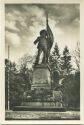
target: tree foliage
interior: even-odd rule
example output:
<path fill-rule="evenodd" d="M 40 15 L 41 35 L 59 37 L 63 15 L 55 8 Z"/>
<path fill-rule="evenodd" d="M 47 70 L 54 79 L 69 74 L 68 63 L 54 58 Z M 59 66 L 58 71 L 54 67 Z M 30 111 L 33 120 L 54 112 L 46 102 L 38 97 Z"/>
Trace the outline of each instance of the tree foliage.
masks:
<path fill-rule="evenodd" d="M 56 42 L 54 49 L 49 58 L 49 63 L 51 70 L 52 84 L 53 89 L 55 86 L 56 88 L 57 83 L 58 85 L 59 80 L 59 76 L 61 69 L 59 68 L 61 68 L 60 64 L 61 66 L 60 61 L 61 63 L 60 56 L 59 48 Z"/>
<path fill-rule="evenodd" d="M 75 74 L 72 74 L 72 70 L 73 70 L 71 62 L 71 58 L 72 59 L 68 48 L 67 46 L 64 48 L 62 56 L 59 52 L 59 49 L 57 44 L 56 43 L 54 50 L 51 55 L 50 58 L 50 60 L 49 61 L 52 72 L 53 85 L 53 89 L 57 88 L 58 89 L 60 90 L 61 88 L 61 90 L 63 93 L 63 100 L 66 106 L 71 107 L 69 106 L 74 107 L 79 107 L 80 105 L 80 71 L 78 70 L 73 73 Z M 59 83 L 59 79 L 62 79 L 60 78 L 65 78 L 62 81 L 62 85 L 64 85 L 60 88 L 59 88 L 58 83 Z M 78 49 L 75 55 L 76 57 L 74 58 L 78 58 L 78 61 L 77 61 L 79 65 L 79 60 L 78 56 L 80 52 L 79 53 L 79 49 Z M 56 72 L 60 71 L 59 72 L 59 73 Z"/>
<path fill-rule="evenodd" d="M 6 59 L 5 62 L 5 86 L 6 94 L 5 92 L 6 96 L 5 100 L 6 102 L 6 107 L 7 109 L 8 94 L 8 79 L 9 81 L 9 96 L 10 94 L 9 99 L 10 103 L 10 107 L 13 107 L 15 105 L 20 105 L 21 101 L 22 103 L 23 98 L 23 94 L 24 92 L 29 90 L 31 87 L 31 81 L 30 70 L 27 69 L 25 65 L 20 68 L 19 71 L 16 69 L 16 64 L 11 62 L 10 61 Z M 9 80 L 8 78 L 9 76 Z"/>
<path fill-rule="evenodd" d="M 69 75 L 70 74 L 72 70 L 71 59 L 71 55 L 70 55 L 68 47 L 66 46 L 64 49 L 63 54 L 61 58 L 61 68 L 63 72 L 63 75 Z"/>
<path fill-rule="evenodd" d="M 66 76 L 66 77 L 63 82 L 63 86 L 62 90 L 63 94 L 63 100 L 66 106 L 69 107 L 79 108 L 80 104 L 80 73 L 79 72 L 75 72 L 77 73 L 73 74 Z"/>
<path fill-rule="evenodd" d="M 49 61 L 50 67 L 52 71 L 55 70 L 59 70 L 60 72 L 60 57 L 59 48 L 56 42 L 54 49 L 49 58 Z"/>
<path fill-rule="evenodd" d="M 5 87 L 6 91 L 5 96 L 6 94 L 5 98 L 6 104 L 7 105 L 8 96 L 8 79 L 9 81 L 9 95 L 10 107 L 13 107 L 13 105 L 17 105 L 17 103 L 20 104 L 21 99 L 22 101 L 22 96 L 23 88 L 21 86 L 22 78 L 18 75 L 16 67 L 16 64 L 11 62 L 10 61 L 6 59 L 5 62 Z M 6 105 L 6 109 L 7 107 Z"/>

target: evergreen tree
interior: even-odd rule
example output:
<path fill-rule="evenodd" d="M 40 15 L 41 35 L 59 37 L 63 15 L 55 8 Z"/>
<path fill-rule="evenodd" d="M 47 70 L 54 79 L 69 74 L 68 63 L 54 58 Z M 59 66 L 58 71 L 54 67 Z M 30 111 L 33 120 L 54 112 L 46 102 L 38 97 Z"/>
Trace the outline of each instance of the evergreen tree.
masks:
<path fill-rule="evenodd" d="M 7 110 L 8 95 L 8 79 L 9 81 L 9 95 L 10 109 L 14 108 L 13 107 L 13 106 L 20 105 L 22 103 L 23 99 L 23 93 L 28 90 L 30 89 L 30 72 L 26 67 L 26 65 L 22 65 L 24 66 L 20 67 L 19 72 L 16 68 L 16 64 L 12 62 L 7 59 L 5 61 L 5 105 Z M 9 72 L 9 75 L 8 74 Z M 8 78 L 9 77 L 9 80 Z"/>
<path fill-rule="evenodd" d="M 60 67 L 61 69 L 60 62 L 60 57 L 59 48 L 57 44 L 58 43 L 56 43 L 53 51 L 49 58 L 49 64 L 51 69 L 52 75 L 51 73 L 52 81 L 52 86 L 53 88 L 56 87 L 59 82 L 59 75 L 61 70 Z"/>
<path fill-rule="evenodd" d="M 55 70 L 61 71 L 60 70 L 60 56 L 59 49 L 57 43 L 56 43 L 53 51 L 51 55 L 50 56 L 49 61 L 50 67 L 52 71 Z"/>
<path fill-rule="evenodd" d="M 22 77 L 20 77 L 18 73 L 16 68 L 16 64 L 12 62 L 7 59 L 5 61 L 5 105 L 7 110 L 8 95 L 8 79 L 9 81 L 9 95 L 10 109 L 15 105 L 20 104 L 20 103 L 22 99 L 23 89 L 21 85 L 21 84 L 23 81 L 22 82 Z"/>
<path fill-rule="evenodd" d="M 66 45 L 63 52 L 63 56 L 61 58 L 61 62 L 62 60 L 61 64 L 61 68 L 63 72 L 63 75 L 69 75 L 70 74 L 72 69 L 71 60 L 71 56 L 69 50 L 67 46 Z"/>

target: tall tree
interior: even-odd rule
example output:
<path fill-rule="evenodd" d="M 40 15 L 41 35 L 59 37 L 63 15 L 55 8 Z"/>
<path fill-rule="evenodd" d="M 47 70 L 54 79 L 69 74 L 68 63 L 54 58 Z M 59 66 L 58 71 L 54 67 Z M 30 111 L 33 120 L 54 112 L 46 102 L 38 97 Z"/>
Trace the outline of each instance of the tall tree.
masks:
<path fill-rule="evenodd" d="M 22 77 L 19 77 L 16 67 L 16 65 L 17 64 L 13 63 L 7 59 L 5 61 L 5 99 L 6 109 L 7 109 L 8 95 L 8 81 L 9 83 L 9 96 L 10 108 L 12 108 L 15 104 L 16 106 L 18 102 L 19 105 L 22 99 L 23 89 L 21 85 L 22 81 Z"/>
<path fill-rule="evenodd" d="M 63 75 L 69 75 L 71 73 L 72 69 L 71 60 L 71 56 L 69 50 L 67 46 L 66 45 L 63 52 L 63 56 L 61 58 L 62 63 L 61 61 L 61 66 L 63 73 Z"/>
<path fill-rule="evenodd" d="M 52 75 L 51 73 L 52 79 L 53 88 L 54 87 L 56 87 L 59 82 L 59 75 L 61 70 L 60 67 L 61 69 L 60 61 L 61 63 L 60 58 L 59 48 L 57 44 L 58 43 L 56 43 L 53 51 L 49 58 L 49 64 L 51 69 Z"/>
<path fill-rule="evenodd" d="M 59 48 L 57 44 L 58 43 L 56 43 L 53 51 L 51 55 L 50 56 L 49 61 L 50 67 L 52 71 L 55 70 L 61 71 L 60 70 L 60 57 Z"/>

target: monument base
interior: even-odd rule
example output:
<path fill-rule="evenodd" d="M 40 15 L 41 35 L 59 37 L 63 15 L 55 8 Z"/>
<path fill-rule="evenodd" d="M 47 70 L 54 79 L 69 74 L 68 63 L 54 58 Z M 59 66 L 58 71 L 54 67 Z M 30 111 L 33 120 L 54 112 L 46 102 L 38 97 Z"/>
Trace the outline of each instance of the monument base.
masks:
<path fill-rule="evenodd" d="M 62 103 L 58 102 L 43 102 L 37 101 L 39 102 L 23 102 L 21 106 L 25 106 L 31 108 L 63 108 Z"/>
<path fill-rule="evenodd" d="M 50 69 L 48 65 L 47 64 L 43 65 L 45 64 L 38 64 L 40 65 L 36 65 L 33 70 L 33 78 L 31 88 L 31 94 L 27 96 L 26 100 L 23 100 L 22 104 L 21 102 L 21 106 L 17 106 L 16 105 L 15 110 L 38 110 L 36 111 L 40 110 L 38 111 L 42 110 L 46 111 L 50 110 L 51 111 L 56 110 L 54 111 L 58 110 L 62 111 L 64 109 L 62 103 L 62 95 L 61 91 L 53 91 L 51 88 L 51 80 Z"/>
<path fill-rule="evenodd" d="M 66 108 L 64 107 L 36 107 L 22 106 L 15 106 L 13 109 L 13 111 L 49 111 L 53 112 L 51 111 L 56 112 L 62 112 L 66 111 Z"/>
<path fill-rule="evenodd" d="M 46 64 L 39 64 L 35 66 L 33 72 L 33 81 L 31 86 L 31 90 L 38 89 L 51 89 L 51 82 L 50 69 L 48 65 Z"/>

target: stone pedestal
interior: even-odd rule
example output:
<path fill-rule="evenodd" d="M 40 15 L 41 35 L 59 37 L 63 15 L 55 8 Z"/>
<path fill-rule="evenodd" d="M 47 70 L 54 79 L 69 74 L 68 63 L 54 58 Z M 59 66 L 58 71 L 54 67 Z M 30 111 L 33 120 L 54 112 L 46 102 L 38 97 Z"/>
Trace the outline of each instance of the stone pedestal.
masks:
<path fill-rule="evenodd" d="M 51 82 L 50 69 L 48 65 L 47 64 L 43 65 L 45 64 L 38 64 L 40 65 L 36 65 L 34 68 L 33 73 L 33 79 L 32 83 L 31 90 L 38 89 L 51 89 Z"/>

